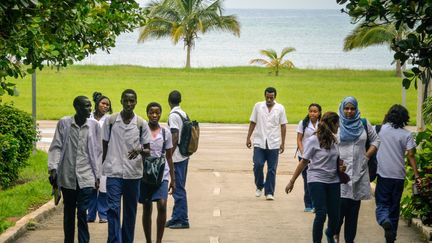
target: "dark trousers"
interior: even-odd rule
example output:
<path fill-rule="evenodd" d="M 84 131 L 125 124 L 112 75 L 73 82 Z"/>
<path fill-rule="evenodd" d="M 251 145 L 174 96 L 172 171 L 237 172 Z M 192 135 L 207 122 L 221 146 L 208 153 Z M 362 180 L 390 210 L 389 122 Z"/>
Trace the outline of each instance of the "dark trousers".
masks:
<path fill-rule="evenodd" d="M 107 194 L 99 191 L 100 190 L 94 189 L 90 199 L 88 213 L 87 217 L 88 221 L 95 221 L 96 217 L 97 212 L 98 213 L 99 219 L 102 220 L 107 220 L 107 212 L 108 208 L 107 201 Z"/>
<path fill-rule="evenodd" d="M 337 231 L 338 235 L 341 229 L 343 223 L 344 225 L 344 234 L 345 242 L 348 243 L 354 243 L 354 240 L 356 235 L 358 218 L 361 201 L 359 200 L 354 200 L 346 198 L 341 198 L 340 201 L 340 214 L 339 225 Z"/>
<path fill-rule="evenodd" d="M 313 205 L 308 186 L 307 178 L 307 174 L 308 166 L 306 166 L 302 172 L 302 176 L 304 184 L 304 202 L 305 208 L 313 208 Z M 298 158 L 300 162 L 302 158 L 300 157 L 298 157 Z"/>
<path fill-rule="evenodd" d="M 253 171 L 254 169 L 255 184 L 257 189 L 265 188 L 265 195 L 274 195 L 276 177 L 276 173 L 278 161 L 279 153 L 279 149 L 263 149 L 258 147 L 254 147 L 253 160 L 254 164 Z M 264 169 L 264 165 L 267 160 L 267 174 L 264 183 L 264 175 L 263 171 Z"/>
<path fill-rule="evenodd" d="M 397 231 L 399 219 L 400 209 L 400 202 L 404 187 L 404 180 L 400 179 L 383 178 L 378 175 L 377 180 L 377 184 L 375 192 L 376 210 L 376 217 L 378 224 L 382 225 L 384 222 L 389 221 L 392 226 L 392 230 L 395 236 L 397 235 Z"/>
<path fill-rule="evenodd" d="M 175 162 L 174 167 L 176 184 L 176 188 L 173 194 L 174 201 L 174 205 L 171 218 L 171 221 L 175 223 L 180 223 L 184 224 L 189 223 L 188 214 L 188 208 L 186 188 L 185 189 L 186 183 L 187 173 L 188 167 L 188 163 L 189 159 L 179 162 Z"/>
<path fill-rule="evenodd" d="M 321 243 L 323 232 L 323 227 L 328 214 L 328 220 L 326 234 L 331 237 L 335 234 L 338 226 L 339 214 L 340 187 L 340 183 L 331 183 L 331 184 L 316 182 L 310 182 L 308 184 L 313 203 L 315 207 L 315 218 L 313 224 L 313 243 Z"/>
<path fill-rule="evenodd" d="M 137 206 L 140 188 L 140 179 L 126 179 L 107 177 L 107 194 L 108 210 L 107 214 L 108 218 L 108 243 L 133 243 L 136 218 Z M 121 200 L 123 198 L 122 204 L 123 208 L 123 219 L 121 224 L 120 218 Z"/>
<path fill-rule="evenodd" d="M 86 243 L 90 241 L 90 237 L 87 222 L 87 211 L 91 195 L 93 188 L 88 187 L 82 189 L 77 186 L 77 190 L 62 188 L 63 199 L 64 205 L 63 226 L 64 232 L 64 243 L 74 243 L 75 227 L 75 218 L 77 218 L 78 224 L 78 243 Z"/>

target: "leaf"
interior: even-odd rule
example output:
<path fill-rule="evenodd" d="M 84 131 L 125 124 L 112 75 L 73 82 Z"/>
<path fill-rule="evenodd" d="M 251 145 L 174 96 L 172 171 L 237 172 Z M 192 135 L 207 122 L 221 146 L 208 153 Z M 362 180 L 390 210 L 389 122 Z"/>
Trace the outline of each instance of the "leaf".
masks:
<path fill-rule="evenodd" d="M 402 82 L 402 84 L 405 89 L 409 89 L 411 82 L 412 81 L 407 78 L 404 78 Z"/>
<path fill-rule="evenodd" d="M 412 78 L 414 75 L 414 73 L 406 71 L 403 72 L 403 73 L 405 77 L 410 78 Z"/>

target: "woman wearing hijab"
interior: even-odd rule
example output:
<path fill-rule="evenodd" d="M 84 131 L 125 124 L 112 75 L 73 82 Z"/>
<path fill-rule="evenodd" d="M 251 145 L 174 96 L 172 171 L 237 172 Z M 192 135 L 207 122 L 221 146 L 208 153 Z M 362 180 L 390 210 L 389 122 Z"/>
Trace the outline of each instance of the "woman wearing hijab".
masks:
<path fill-rule="evenodd" d="M 341 103 L 339 109 L 340 125 L 338 134 L 339 142 L 339 148 L 340 158 L 345 162 L 346 168 L 346 173 L 350 176 L 351 180 L 346 184 L 341 184 L 340 216 L 339 225 L 337 230 L 336 241 L 339 242 L 339 234 L 342 224 L 344 224 L 344 235 L 346 243 L 353 243 L 356 235 L 358 217 L 361 201 L 371 199 L 371 193 L 368 166 L 369 158 L 375 154 L 379 146 L 380 142 L 375 130 L 367 120 L 360 118 L 360 113 L 357 100 L 353 97 L 346 97 Z M 369 140 L 370 147 L 366 150 L 366 143 Z"/>

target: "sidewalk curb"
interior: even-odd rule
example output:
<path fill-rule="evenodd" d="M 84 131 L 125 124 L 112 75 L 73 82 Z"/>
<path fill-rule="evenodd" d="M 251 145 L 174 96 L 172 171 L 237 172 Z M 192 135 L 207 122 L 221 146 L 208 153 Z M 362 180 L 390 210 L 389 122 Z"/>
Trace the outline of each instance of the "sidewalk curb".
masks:
<path fill-rule="evenodd" d="M 423 224 L 421 220 L 417 218 L 412 218 L 414 219 L 409 220 L 402 218 L 407 224 L 409 226 L 414 226 L 421 232 L 427 241 L 432 241 L 432 227 L 427 226 Z M 371 182 L 370 184 L 373 196 L 375 196 L 375 190 L 376 184 Z"/>
<path fill-rule="evenodd" d="M 16 222 L 15 226 L 11 227 L 4 232 L 0 236 L 0 243 L 8 243 L 13 242 L 21 236 L 28 230 L 28 226 L 35 224 L 33 223 L 38 223 L 47 218 L 55 212 L 59 207 L 54 205 L 54 200 L 50 200 L 50 201 L 46 203 L 36 210 L 26 215 Z"/>

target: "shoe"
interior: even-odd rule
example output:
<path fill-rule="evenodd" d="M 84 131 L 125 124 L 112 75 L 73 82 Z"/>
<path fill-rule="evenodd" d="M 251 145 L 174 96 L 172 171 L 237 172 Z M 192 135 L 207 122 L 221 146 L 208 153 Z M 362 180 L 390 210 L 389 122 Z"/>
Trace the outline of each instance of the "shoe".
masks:
<path fill-rule="evenodd" d="M 263 195 L 263 190 L 262 189 L 258 189 L 257 187 L 255 195 L 257 197 L 259 197 Z"/>
<path fill-rule="evenodd" d="M 314 209 L 309 207 L 306 207 L 304 210 L 304 212 L 314 212 Z"/>
<path fill-rule="evenodd" d="M 177 224 L 173 224 L 168 227 L 171 229 L 186 229 L 190 228 L 190 227 L 189 223 L 175 223 Z"/>
<path fill-rule="evenodd" d="M 325 234 L 327 239 L 327 243 L 336 243 L 334 236 L 330 236 L 327 234 L 327 230 L 326 229 Z"/>
<path fill-rule="evenodd" d="M 106 219 L 101 219 L 100 218 L 99 223 L 106 223 L 109 221 Z"/>
<path fill-rule="evenodd" d="M 90 223 L 94 223 L 95 222 L 94 218 L 93 220 L 88 219 L 87 222 Z"/>
<path fill-rule="evenodd" d="M 168 220 L 167 220 L 165 224 L 165 227 L 169 227 L 174 224 L 174 223 L 172 219 Z"/>
<path fill-rule="evenodd" d="M 270 194 L 266 195 L 266 200 L 272 200 L 270 201 L 274 200 L 274 196 Z"/>
<path fill-rule="evenodd" d="M 392 225 L 390 221 L 386 221 L 381 224 L 385 232 L 385 235 L 386 243 L 391 243 L 395 242 L 395 236 L 392 230 Z"/>

